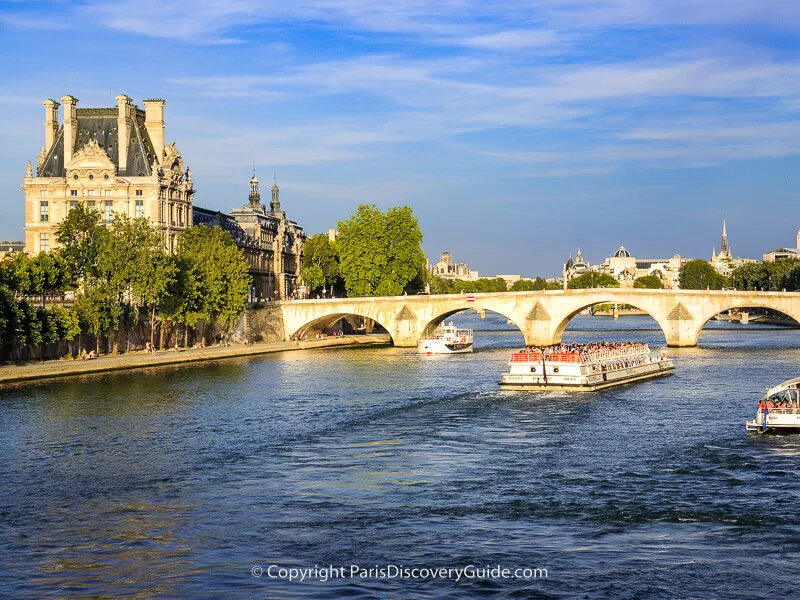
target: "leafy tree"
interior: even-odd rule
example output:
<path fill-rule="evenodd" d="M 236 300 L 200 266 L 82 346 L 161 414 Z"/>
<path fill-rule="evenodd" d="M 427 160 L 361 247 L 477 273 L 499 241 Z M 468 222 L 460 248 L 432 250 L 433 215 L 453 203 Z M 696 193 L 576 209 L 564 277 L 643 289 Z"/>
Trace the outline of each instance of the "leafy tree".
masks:
<path fill-rule="evenodd" d="M 71 279 L 68 263 L 61 253 L 57 251 L 42 252 L 30 259 L 29 266 L 29 287 L 26 295 L 42 297 L 42 308 L 45 308 L 47 296 L 61 294 L 70 287 Z"/>
<path fill-rule="evenodd" d="M 354 215 L 347 220 L 339 223 L 339 234 L 337 241 L 340 259 L 340 270 L 348 295 L 355 297 L 382 295 L 399 295 L 424 267 L 425 258 L 421 248 L 422 234 L 410 207 L 392 207 L 384 214 L 375 205 L 361 204 Z"/>
<path fill-rule="evenodd" d="M 244 309 L 251 283 L 246 260 L 227 231 L 220 228 L 201 225 L 183 230 L 178 239 L 177 263 L 180 275 L 177 280 L 180 284 L 180 301 L 172 308 L 185 324 L 193 326 L 200 318 L 207 322 L 218 319 L 227 327 L 235 325 Z"/>
<path fill-rule="evenodd" d="M 663 289 L 663 285 L 659 277 L 655 275 L 648 275 L 637 278 L 634 282 L 634 288 L 655 289 Z"/>
<path fill-rule="evenodd" d="M 301 268 L 301 277 L 304 283 L 309 287 L 309 291 L 314 291 L 326 284 L 333 285 L 339 280 L 339 265 L 335 242 L 331 242 L 327 234 L 316 234 L 309 237 L 306 241 L 303 248 L 303 260 Z"/>
<path fill-rule="evenodd" d="M 534 282 L 530 280 L 521 279 L 514 282 L 512 286 L 511 291 L 534 291 Z"/>
<path fill-rule="evenodd" d="M 56 231 L 56 238 L 62 249 L 62 254 L 71 268 L 73 277 L 77 280 L 81 280 L 93 273 L 97 266 L 98 261 L 103 252 L 103 248 L 109 234 L 108 230 L 101 222 L 101 215 L 99 211 L 86 207 L 82 204 L 78 204 L 75 208 L 71 209 L 66 216 L 59 224 Z"/>
<path fill-rule="evenodd" d="M 600 288 L 603 287 L 608 288 L 618 288 L 621 284 L 610 275 L 602 273 L 598 273 L 590 271 L 573 278 L 568 281 L 568 289 Z"/>
<path fill-rule="evenodd" d="M 300 275 L 302 280 L 308 288 L 310 292 L 316 291 L 325 285 L 326 281 L 325 275 L 323 269 L 319 266 L 315 264 L 301 267 L 301 271 Z"/>
<path fill-rule="evenodd" d="M 533 290 L 535 291 L 548 289 L 548 282 L 543 278 L 537 276 L 533 283 Z"/>
<path fill-rule="evenodd" d="M 679 275 L 679 283 L 681 289 L 693 289 L 697 290 L 706 289 L 721 289 L 727 285 L 727 278 L 721 275 L 707 262 L 703 260 L 698 259 L 687 262 L 681 269 Z"/>

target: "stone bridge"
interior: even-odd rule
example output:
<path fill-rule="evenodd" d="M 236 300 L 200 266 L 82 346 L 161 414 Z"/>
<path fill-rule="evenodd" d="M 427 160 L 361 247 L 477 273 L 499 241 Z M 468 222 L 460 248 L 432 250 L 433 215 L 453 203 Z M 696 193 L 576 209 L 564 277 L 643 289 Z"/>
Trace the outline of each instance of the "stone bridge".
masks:
<path fill-rule="evenodd" d="M 664 334 L 668 345 L 674 347 L 696 346 L 701 329 L 715 315 L 733 308 L 769 308 L 800 321 L 800 293 L 775 292 L 627 289 L 601 288 L 593 289 L 446 295 L 425 295 L 389 297 L 285 301 L 281 303 L 286 339 L 294 335 L 327 330 L 343 317 L 355 315 L 371 319 L 383 326 L 391 336 L 395 346 L 412 347 L 450 316 L 465 309 L 488 310 L 501 314 L 519 327 L 528 345 L 545 345 L 559 343 L 570 320 L 582 310 L 596 304 L 627 304 L 646 312 L 657 322 Z"/>

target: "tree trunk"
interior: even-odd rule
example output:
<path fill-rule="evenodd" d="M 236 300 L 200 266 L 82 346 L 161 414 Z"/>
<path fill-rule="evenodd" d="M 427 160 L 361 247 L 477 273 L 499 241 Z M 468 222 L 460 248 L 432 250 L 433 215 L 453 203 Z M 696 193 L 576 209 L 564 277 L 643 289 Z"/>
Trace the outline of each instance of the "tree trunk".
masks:
<path fill-rule="evenodd" d="M 152 348 L 154 341 L 155 318 L 155 305 L 152 310 L 151 323 L 150 340 L 150 344 Z"/>
<path fill-rule="evenodd" d="M 189 340 L 189 327 L 188 322 L 186 325 L 185 323 L 184 340 L 184 347 L 188 348 Z"/>

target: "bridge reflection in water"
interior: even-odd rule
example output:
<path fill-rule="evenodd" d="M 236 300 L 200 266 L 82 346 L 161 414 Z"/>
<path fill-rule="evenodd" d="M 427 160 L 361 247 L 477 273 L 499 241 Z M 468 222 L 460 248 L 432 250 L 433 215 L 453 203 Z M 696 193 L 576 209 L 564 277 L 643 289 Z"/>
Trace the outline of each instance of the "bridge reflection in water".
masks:
<path fill-rule="evenodd" d="M 373 320 L 386 329 L 397 347 L 414 347 L 419 339 L 429 334 L 448 317 L 465 309 L 488 310 L 502 314 L 520 329 L 528 345 L 546 345 L 559 343 L 570 320 L 581 311 L 596 304 L 627 304 L 644 311 L 656 321 L 664 334 L 668 347 L 695 347 L 703 325 L 719 313 L 735 308 L 763 308 L 776 310 L 800 322 L 800 292 L 764 292 L 725 290 L 664 290 L 601 288 L 595 289 L 444 295 L 425 295 L 392 297 L 309 300 L 282 302 L 281 307 L 286 339 L 298 334 L 325 330 L 347 315 L 355 315 Z"/>

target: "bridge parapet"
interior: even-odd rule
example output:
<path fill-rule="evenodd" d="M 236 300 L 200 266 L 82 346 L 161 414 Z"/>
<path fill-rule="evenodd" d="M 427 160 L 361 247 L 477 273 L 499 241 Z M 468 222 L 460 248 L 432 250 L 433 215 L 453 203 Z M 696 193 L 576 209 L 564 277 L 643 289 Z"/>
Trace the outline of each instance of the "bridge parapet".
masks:
<path fill-rule="evenodd" d="M 391 297 L 285 301 L 281 303 L 287 339 L 304 328 L 330 326 L 344 315 L 355 315 L 371 319 L 385 328 L 398 347 L 412 347 L 440 323 L 453 314 L 466 309 L 489 310 L 503 315 L 519 327 L 528 345 L 545 345 L 559 343 L 570 320 L 583 309 L 596 304 L 628 304 L 647 312 L 659 325 L 669 346 L 695 346 L 704 324 L 715 315 L 732 308 L 759 307 L 775 310 L 800 321 L 800 293 L 723 290 L 663 290 L 596 288 L 579 290 L 558 290 L 477 294 L 427 295 Z"/>

